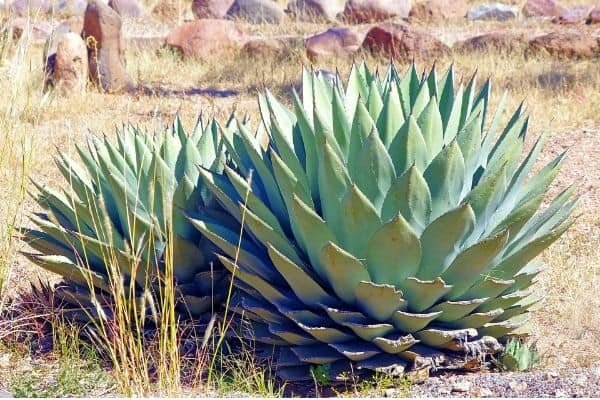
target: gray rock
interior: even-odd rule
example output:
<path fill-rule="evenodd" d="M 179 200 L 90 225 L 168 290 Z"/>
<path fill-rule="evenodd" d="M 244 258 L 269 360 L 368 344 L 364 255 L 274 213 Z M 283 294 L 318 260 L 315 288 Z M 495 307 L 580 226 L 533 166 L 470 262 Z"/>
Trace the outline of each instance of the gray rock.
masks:
<path fill-rule="evenodd" d="M 283 9 L 276 3 L 270 0 L 236 0 L 229 9 L 226 16 L 233 19 L 241 19 L 254 24 L 267 23 L 271 23 L 275 24 L 281 22 L 285 16 Z"/>
<path fill-rule="evenodd" d="M 334 21 L 338 15 L 343 12 L 345 4 L 345 0 L 293 0 L 288 3 L 286 11 L 298 20 L 311 22 L 316 21 Z"/>
<path fill-rule="evenodd" d="M 116 11 L 121 17 L 138 18 L 144 16 L 144 9 L 137 0 L 109 0 L 108 5 Z"/>
<path fill-rule="evenodd" d="M 489 4 L 484 4 L 473 7 L 467 12 L 467 19 L 472 21 L 481 20 L 494 20 L 503 21 L 517 18 L 518 14 L 518 7 L 499 3 L 491 3 Z"/>
<path fill-rule="evenodd" d="M 13 398 L 12 394 L 6 391 L 0 389 L 0 398 Z"/>
<path fill-rule="evenodd" d="M 464 393 L 469 392 L 472 386 L 471 382 L 464 380 L 466 381 L 460 381 L 455 383 L 452 387 L 451 391 L 457 393 Z"/>

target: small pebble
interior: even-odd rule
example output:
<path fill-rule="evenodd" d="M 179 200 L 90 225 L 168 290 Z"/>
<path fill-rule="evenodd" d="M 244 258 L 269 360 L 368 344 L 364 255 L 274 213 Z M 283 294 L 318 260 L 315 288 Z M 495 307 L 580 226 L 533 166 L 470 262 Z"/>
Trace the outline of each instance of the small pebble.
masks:
<path fill-rule="evenodd" d="M 577 375 L 574 377 L 574 381 L 576 385 L 581 386 L 586 386 L 587 384 L 587 376 L 583 375 Z"/>
<path fill-rule="evenodd" d="M 557 397 L 567 397 L 567 394 L 564 392 L 560 390 L 556 390 L 554 393 L 554 396 Z"/>
<path fill-rule="evenodd" d="M 470 393 L 471 396 L 474 397 L 482 398 L 489 397 L 496 397 L 496 396 L 490 389 L 483 387 L 480 387 L 473 389 Z"/>
<path fill-rule="evenodd" d="M 544 374 L 544 378 L 547 380 L 550 380 L 555 379 L 559 377 L 559 373 L 555 371 L 549 371 Z"/>
<path fill-rule="evenodd" d="M 468 392 L 471 388 L 472 384 L 468 381 L 459 381 L 454 384 L 451 391 L 454 392 L 463 393 Z"/>
<path fill-rule="evenodd" d="M 526 382 L 518 382 L 514 380 L 511 380 L 509 383 L 509 388 L 515 392 L 518 393 L 522 393 L 526 391 L 528 387 Z"/>
<path fill-rule="evenodd" d="M 384 390 L 384 397 L 389 398 L 398 397 L 399 393 L 399 392 L 397 389 L 393 388 L 389 388 Z"/>

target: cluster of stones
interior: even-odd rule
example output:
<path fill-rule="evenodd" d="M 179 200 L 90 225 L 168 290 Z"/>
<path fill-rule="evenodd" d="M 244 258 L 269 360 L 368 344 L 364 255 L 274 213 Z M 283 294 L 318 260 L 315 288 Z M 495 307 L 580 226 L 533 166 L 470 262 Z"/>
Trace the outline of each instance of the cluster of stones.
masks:
<path fill-rule="evenodd" d="M 271 0 L 193 0 L 191 10 L 195 19 L 176 27 L 165 37 L 154 38 L 151 44 L 156 47 L 165 45 L 178 50 L 185 57 L 205 59 L 228 57 L 242 51 L 253 57 L 289 55 L 291 50 L 304 52 L 313 60 L 324 57 L 349 58 L 361 50 L 399 59 L 435 58 L 448 54 L 452 49 L 420 24 L 454 19 L 483 20 L 507 20 L 519 17 L 547 19 L 560 24 L 595 24 L 600 22 L 600 7 L 564 7 L 555 0 L 528 0 L 522 8 L 497 2 L 470 7 L 467 0 L 290 0 L 286 8 Z M 138 18 L 148 15 L 136 0 L 13 0 L 10 6 L 13 13 L 23 16 L 12 20 L 13 35 L 18 38 L 26 29 L 33 39 L 47 40 L 45 51 L 47 85 L 59 88 L 63 91 L 83 91 L 90 81 L 107 92 L 130 91 L 136 86 L 123 67 L 121 27 L 123 18 Z M 600 57 L 600 37 L 578 29 L 549 31 L 530 38 L 513 30 L 485 33 L 453 44 L 453 50 L 469 52 L 491 49 L 510 51 L 542 51 L 562 57 Z M 280 23 L 285 19 L 296 21 L 345 22 L 347 26 L 340 26 L 309 36 L 252 37 L 245 32 L 240 22 L 255 24 Z M 70 17 L 57 27 L 43 21 L 30 25 L 33 8 L 39 13 L 55 13 Z M 169 9 L 162 0 L 152 11 Z M 144 42 L 145 38 L 129 38 L 128 43 Z"/>

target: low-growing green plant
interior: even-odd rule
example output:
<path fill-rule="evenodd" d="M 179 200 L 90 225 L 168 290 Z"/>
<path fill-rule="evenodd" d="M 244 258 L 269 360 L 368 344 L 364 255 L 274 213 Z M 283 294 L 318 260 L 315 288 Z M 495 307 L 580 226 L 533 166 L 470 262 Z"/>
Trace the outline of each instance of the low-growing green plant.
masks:
<path fill-rule="evenodd" d="M 565 157 L 562 153 L 535 173 L 535 165 L 547 137 L 541 136 L 527 151 L 525 144 L 529 121 L 522 104 L 503 125 L 505 96 L 494 112 L 490 108 L 491 80 L 477 86 L 476 77 L 458 83 L 452 67 L 440 76 L 435 68 L 421 75 L 413 64 L 403 76 L 391 65 L 381 77 L 362 64 L 354 66 L 345 85 L 339 75 L 333 78 L 304 70 L 302 96 L 294 94 L 292 111 L 268 92 L 259 97 L 262 122 L 255 136 L 244 122 L 224 134 L 234 166 L 225 166 L 224 175 L 201 171 L 202 178 L 227 211 L 244 226 L 243 236 L 214 219 L 193 218 L 195 226 L 221 249 L 220 261 L 233 273 L 238 290 L 231 309 L 250 321 L 249 338 L 277 347 L 277 374 L 284 380 L 310 379 L 315 365 L 329 365 L 332 378 L 347 369 L 380 371 L 396 376 L 413 367 L 455 368 L 503 350 L 497 339 L 526 328 L 530 308 L 541 299 L 530 287 L 543 267 L 533 259 L 567 230 L 573 221 L 569 217 L 576 204 L 573 186 L 564 190 L 542 211 L 538 210 Z"/>
<path fill-rule="evenodd" d="M 503 370 L 512 371 L 526 371 L 531 369 L 541 360 L 535 343 L 527 343 L 515 338 L 511 338 L 505 346 L 504 350 L 496 362 L 496 365 Z"/>

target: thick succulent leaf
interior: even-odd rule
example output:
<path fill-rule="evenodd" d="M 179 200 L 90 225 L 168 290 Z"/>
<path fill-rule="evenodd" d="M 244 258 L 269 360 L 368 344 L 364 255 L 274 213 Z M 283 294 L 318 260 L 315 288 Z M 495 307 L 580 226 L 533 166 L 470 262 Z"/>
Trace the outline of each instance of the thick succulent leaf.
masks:
<path fill-rule="evenodd" d="M 438 321 L 443 322 L 452 322 L 464 317 L 469 314 L 479 306 L 485 302 L 487 298 L 477 299 L 461 301 L 447 301 L 436 305 L 429 310 L 429 312 L 443 312 L 437 318 Z"/>
<path fill-rule="evenodd" d="M 400 213 L 409 223 L 417 234 L 421 234 L 429 222 L 431 213 L 431 195 L 427 183 L 419 172 L 417 168 L 413 165 L 403 174 L 393 182 L 387 194 L 383 204 L 381 213 L 382 221 L 389 221 Z"/>
<path fill-rule="evenodd" d="M 374 324 L 364 323 L 350 322 L 346 322 L 341 324 L 349 328 L 360 338 L 366 341 L 370 342 L 379 337 L 383 337 L 394 332 L 395 328 L 391 325 L 386 323 Z"/>
<path fill-rule="evenodd" d="M 383 100 L 379 89 L 376 80 L 372 80 L 369 89 L 369 94 L 366 102 L 369 113 L 372 117 L 374 121 L 377 121 L 381 112 L 383 109 Z"/>
<path fill-rule="evenodd" d="M 414 333 L 414 337 L 422 342 L 426 345 L 438 348 L 442 348 L 454 341 L 459 342 L 463 342 L 468 341 L 469 338 L 476 337 L 478 334 L 477 330 L 473 329 L 443 330 L 441 329 L 427 329 Z"/>
<path fill-rule="evenodd" d="M 350 135 L 351 127 L 349 118 L 346 113 L 345 106 L 337 90 L 333 90 L 332 112 L 333 126 L 333 132 L 337 142 L 339 145 L 343 154 L 347 156 L 350 144 Z"/>
<path fill-rule="evenodd" d="M 318 173 L 318 178 L 320 202 L 324 218 L 337 235 L 341 234 L 342 225 L 340 220 L 339 205 L 346 193 L 350 184 L 350 178 L 344 165 L 331 147 L 326 142 L 320 154 Z"/>
<path fill-rule="evenodd" d="M 496 309 L 486 312 L 476 313 L 472 313 L 464 317 L 448 323 L 451 328 L 465 329 L 466 328 L 479 328 L 488 323 L 495 320 L 498 317 L 503 314 L 504 310 L 502 309 Z"/>
<path fill-rule="evenodd" d="M 402 376 L 405 370 L 409 366 L 406 362 L 393 355 L 387 354 L 382 354 L 357 363 L 357 367 L 360 369 L 368 369 L 366 370 L 374 371 L 395 377 Z"/>
<path fill-rule="evenodd" d="M 439 276 L 447 267 L 457 254 L 463 241 L 472 230 L 474 226 L 475 220 L 472 208 L 467 202 L 459 207 L 444 214 L 427 226 L 420 239 L 423 252 L 419 271 L 417 275 L 418 279 L 427 280 L 434 279 Z"/>
<path fill-rule="evenodd" d="M 361 281 L 355 289 L 356 303 L 358 308 L 362 310 L 365 314 L 378 321 L 383 322 L 388 320 L 394 312 L 404 307 L 406 302 L 402 297 L 402 292 L 396 289 L 393 285 L 377 284 L 371 282 Z"/>
<path fill-rule="evenodd" d="M 438 317 L 442 314 L 442 311 L 433 312 L 422 314 L 411 313 L 403 311 L 397 311 L 393 314 L 391 319 L 395 327 L 403 332 L 407 333 L 411 333 L 422 330 Z"/>
<path fill-rule="evenodd" d="M 268 252 L 272 262 L 279 272 L 288 283 L 291 289 L 306 306 L 311 307 L 315 304 L 321 304 L 334 305 L 338 302 L 324 290 L 306 270 L 306 267 L 302 268 L 276 249 L 270 243 L 268 246 Z"/>
<path fill-rule="evenodd" d="M 343 343 L 331 344 L 330 346 L 332 347 L 347 358 L 355 362 L 365 360 L 374 356 L 381 353 L 381 350 L 377 347 L 370 343 L 366 343 L 362 341 L 348 341 L 350 342 Z"/>
<path fill-rule="evenodd" d="M 392 84 L 389 89 L 385 94 L 383 109 L 382 110 L 377 121 L 377 129 L 381 137 L 381 141 L 386 147 L 390 144 L 404 122 L 403 114 L 398 111 L 401 109 L 400 99 L 396 85 Z"/>
<path fill-rule="evenodd" d="M 434 159 L 424 172 L 423 177 L 427 181 L 431 195 L 432 201 L 432 219 L 436 218 L 458 205 L 463 190 L 465 171 L 465 166 L 462 153 L 456 141 L 453 141 L 450 145 L 444 148 Z"/>
<path fill-rule="evenodd" d="M 300 346 L 292 347 L 291 349 L 302 362 L 321 365 L 324 364 L 328 364 L 343 358 L 342 354 L 328 345 L 324 344 L 318 344 L 311 346 Z"/>
<path fill-rule="evenodd" d="M 412 114 L 399 130 L 397 134 L 389 145 L 389 155 L 393 162 L 395 170 L 397 175 L 403 174 L 407 170 L 414 164 L 420 171 L 424 171 L 427 165 L 428 159 L 428 151 L 427 146 L 420 129 Z"/>
<path fill-rule="evenodd" d="M 367 138 L 376 127 L 376 126 L 363 101 L 360 98 L 357 103 L 352 124 L 350 136 L 350 140 L 347 160 L 348 166 L 348 170 L 354 171 L 361 167 L 358 165 L 358 154 L 361 150 Z"/>
<path fill-rule="evenodd" d="M 301 135 L 304 148 L 304 160 L 299 160 L 304 162 L 304 168 L 308 181 L 310 191 L 314 196 L 318 193 L 317 182 L 318 160 L 318 154 L 316 145 L 315 136 L 311 121 L 308 117 L 313 115 L 305 110 L 312 110 L 312 108 L 303 108 L 295 90 L 293 90 L 294 108 L 297 119 L 297 125 L 296 127 Z"/>
<path fill-rule="evenodd" d="M 366 263 L 368 271 L 374 282 L 381 284 L 390 284 L 400 288 L 407 277 L 416 276 L 421 260 L 421 244 L 417 235 L 400 213 L 396 217 L 385 224 L 378 229 L 369 241 L 367 249 Z"/>
<path fill-rule="evenodd" d="M 373 339 L 373 343 L 382 350 L 386 353 L 393 354 L 397 354 L 402 352 L 413 346 L 414 344 L 418 342 L 412 335 L 400 336 L 397 334 L 393 334 L 386 337 L 377 337 Z"/>
<path fill-rule="evenodd" d="M 376 131 L 373 130 L 366 140 L 360 152 L 356 156 L 358 161 L 354 164 L 356 169 L 350 170 L 351 177 L 353 181 L 358 187 L 369 199 L 373 204 L 377 210 L 381 210 L 384 199 L 392 183 L 396 177 L 394 166 L 390 157 L 387 152 L 385 147 Z"/>
<path fill-rule="evenodd" d="M 297 228 L 300 234 L 300 243 L 303 243 L 306 247 L 304 250 L 308 257 L 312 267 L 316 272 L 320 278 L 326 281 L 328 280 L 328 276 L 324 267 L 321 263 L 321 250 L 326 244 L 335 240 L 335 237 L 327 225 L 318 214 L 304 203 L 298 197 L 294 197 L 293 210 L 294 218 L 297 223 Z"/>
<path fill-rule="evenodd" d="M 481 298 L 485 296 L 492 298 L 494 298 L 499 295 L 512 286 L 516 282 L 513 280 L 501 280 L 492 278 L 488 276 L 484 276 L 479 278 L 477 282 L 467 290 L 464 294 L 453 300 L 465 300 L 475 298 Z"/>
<path fill-rule="evenodd" d="M 428 309 L 450 291 L 452 287 L 448 285 L 440 278 L 428 281 L 424 281 L 416 278 L 408 278 L 404 283 L 403 288 L 404 298 L 407 300 L 408 310 L 414 313 L 421 313 Z"/>
<path fill-rule="evenodd" d="M 446 295 L 446 299 L 455 300 L 467 291 L 494 258 L 498 254 L 502 251 L 508 240 L 509 235 L 509 231 L 505 230 L 493 236 L 487 238 L 461 252 L 447 269 L 443 272 L 442 277 L 447 283 L 453 286 L 452 290 Z"/>
<path fill-rule="evenodd" d="M 361 281 L 371 281 L 368 272 L 361 261 L 332 242 L 329 242 L 321 248 L 319 261 L 334 292 L 344 301 L 349 304 L 354 304 L 356 300 L 356 289 Z"/>
<path fill-rule="evenodd" d="M 443 125 L 441 116 L 437 102 L 435 97 L 431 97 L 428 104 L 418 117 L 417 122 L 423 137 L 427 150 L 427 165 L 431 162 L 442 149 L 444 144 L 443 135 Z"/>
<path fill-rule="evenodd" d="M 377 212 L 373 205 L 365 195 L 360 191 L 356 185 L 352 185 L 343 199 L 339 210 L 340 214 L 339 220 L 342 226 L 340 240 L 342 247 L 359 259 L 365 259 L 369 240 L 381 225 L 381 221 Z M 361 232 L 361 235 L 357 235 L 356 232 Z"/>

